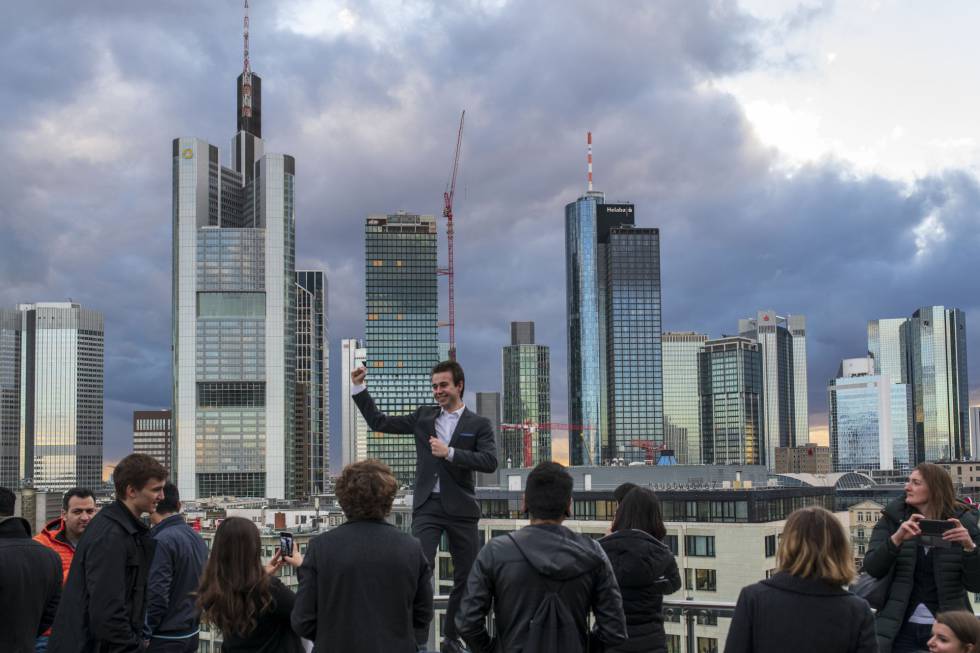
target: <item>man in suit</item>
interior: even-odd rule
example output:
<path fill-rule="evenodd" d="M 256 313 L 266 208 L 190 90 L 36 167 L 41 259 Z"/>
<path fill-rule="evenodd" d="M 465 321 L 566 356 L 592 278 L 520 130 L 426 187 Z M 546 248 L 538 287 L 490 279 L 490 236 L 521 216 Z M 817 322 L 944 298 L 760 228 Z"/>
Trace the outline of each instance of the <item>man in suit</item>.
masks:
<path fill-rule="evenodd" d="M 466 408 L 462 401 L 466 381 L 462 368 L 456 361 L 443 361 L 432 368 L 431 385 L 437 406 L 421 406 L 413 414 L 389 417 L 379 411 L 364 384 L 367 371 L 363 366 L 351 372 L 353 398 L 371 430 L 387 433 L 415 435 L 416 448 L 416 478 L 413 503 L 413 533 L 420 541 L 425 557 L 434 570 L 436 551 L 443 533 L 447 536 L 454 572 L 454 582 L 447 608 L 444 637 L 440 649 L 442 653 L 456 653 L 463 650 L 456 631 L 455 618 L 466 584 L 468 574 L 480 547 L 478 525 L 480 510 L 475 497 L 474 472 L 492 473 L 498 468 L 493 430 L 489 421 Z M 415 632 L 420 646 L 429 638 L 427 628 Z"/>

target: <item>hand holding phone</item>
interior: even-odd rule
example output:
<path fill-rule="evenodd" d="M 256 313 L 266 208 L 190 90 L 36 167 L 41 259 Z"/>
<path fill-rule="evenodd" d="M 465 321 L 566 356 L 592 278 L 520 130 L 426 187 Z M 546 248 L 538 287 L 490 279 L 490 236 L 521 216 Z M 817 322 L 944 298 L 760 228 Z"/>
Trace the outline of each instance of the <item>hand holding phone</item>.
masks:
<path fill-rule="evenodd" d="M 282 557 L 291 557 L 293 552 L 293 535 L 288 532 L 279 532 L 280 540 L 280 546 L 279 546 Z"/>
<path fill-rule="evenodd" d="M 920 530 L 920 544 L 927 546 L 931 546 L 949 548 L 953 543 L 943 538 L 946 532 L 956 528 L 956 523 L 944 520 L 938 520 L 922 519 L 917 522 Z"/>

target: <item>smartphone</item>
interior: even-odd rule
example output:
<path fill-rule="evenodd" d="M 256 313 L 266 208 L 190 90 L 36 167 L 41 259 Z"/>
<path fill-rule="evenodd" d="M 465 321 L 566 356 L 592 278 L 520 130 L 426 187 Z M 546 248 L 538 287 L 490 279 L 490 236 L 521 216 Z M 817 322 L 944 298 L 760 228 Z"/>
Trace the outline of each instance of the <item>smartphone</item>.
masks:
<path fill-rule="evenodd" d="M 288 532 L 279 532 L 280 541 L 280 545 L 279 547 L 283 557 L 291 557 L 293 553 L 293 535 Z"/>
<path fill-rule="evenodd" d="M 943 539 L 943 534 L 956 526 L 953 522 L 942 520 L 936 520 L 922 519 L 917 522 L 921 532 L 920 539 L 920 544 L 928 546 L 942 547 L 947 548 L 952 546 L 952 543 Z"/>

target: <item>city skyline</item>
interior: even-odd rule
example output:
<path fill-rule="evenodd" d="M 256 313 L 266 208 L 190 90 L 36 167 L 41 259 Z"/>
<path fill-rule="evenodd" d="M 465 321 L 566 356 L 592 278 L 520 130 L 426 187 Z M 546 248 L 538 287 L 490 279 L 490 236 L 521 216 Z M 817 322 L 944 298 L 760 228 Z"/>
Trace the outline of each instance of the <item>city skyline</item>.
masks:
<path fill-rule="evenodd" d="M 400 209 L 436 214 L 450 164 L 458 110 L 469 108 L 457 202 L 457 332 L 469 394 L 500 389 L 499 354 L 512 319 L 535 320 L 540 344 L 551 346 L 553 419 L 567 417 L 562 206 L 586 190 L 584 134 L 594 130 L 596 186 L 635 204 L 643 225 L 661 229 L 664 330 L 728 334 L 737 319 L 765 306 L 808 317 L 810 431 L 827 430 L 825 383 L 842 359 L 863 354 L 866 321 L 908 314 L 910 307 L 940 305 L 959 307 L 967 314 L 968 350 L 980 344 L 968 320 L 979 312 L 969 282 L 980 270 L 969 254 L 977 215 L 976 146 L 955 144 L 973 133 L 950 134 L 938 111 L 932 127 L 885 115 L 888 131 L 902 121 L 906 142 L 948 141 L 951 157 L 895 170 L 912 156 L 894 157 L 880 170 L 847 155 L 873 147 L 844 137 L 844 148 L 801 158 L 800 144 L 779 140 L 771 119 L 762 122 L 752 80 L 834 78 L 828 58 L 864 74 L 873 61 L 827 42 L 826 32 L 857 9 L 839 7 L 805 14 L 748 12 L 733 5 L 714 10 L 681 4 L 616 16 L 582 4 L 549 17 L 545 34 L 530 32 L 538 8 L 516 2 L 385 18 L 359 7 L 350 21 L 311 20 L 308 5 L 260 3 L 253 7 L 253 63 L 265 83 L 262 113 L 277 150 L 297 155 L 298 269 L 325 269 L 330 280 L 331 354 L 339 355 L 339 337 L 363 337 L 363 216 Z M 45 23 L 51 38 L 7 40 L 11 108 L 3 117 L 4 153 L 13 171 L 0 182 L 10 202 L 4 217 L 0 305 L 71 298 L 106 315 L 106 461 L 116 460 L 130 446 L 132 410 L 169 406 L 169 172 L 159 157 L 175 134 L 226 135 L 240 59 L 240 6 L 230 3 L 165 14 L 149 7 L 123 7 L 104 17 L 96 7 L 7 7 L 6 31 Z M 980 107 L 969 91 L 948 85 L 959 112 Z M 927 34 L 951 12 L 978 11 L 963 4 L 922 19 Z M 415 51 L 415 36 L 430 28 L 446 34 Z M 595 29 L 619 33 L 619 39 L 568 39 Z M 934 66 L 943 50 L 926 47 L 920 56 Z M 886 6 L 896 20 L 912 20 L 910 10 Z M 578 84 L 584 70 L 599 82 L 596 88 Z M 333 421 L 333 462 L 339 459 L 337 421 Z M 424 102 L 413 88 L 436 89 Z M 964 38 L 951 26 L 948 43 Z M 446 251 L 440 222 L 440 261 Z M 334 371 L 331 401 L 339 398 Z M 554 71 L 542 84 L 541 67 Z"/>

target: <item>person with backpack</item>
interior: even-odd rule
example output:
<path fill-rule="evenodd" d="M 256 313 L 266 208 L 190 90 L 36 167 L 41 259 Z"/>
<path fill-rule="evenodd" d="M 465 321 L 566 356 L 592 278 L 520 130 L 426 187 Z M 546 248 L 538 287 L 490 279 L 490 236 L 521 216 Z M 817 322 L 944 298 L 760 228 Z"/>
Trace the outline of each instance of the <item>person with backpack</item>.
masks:
<path fill-rule="evenodd" d="M 608 647 L 626 640 L 627 632 L 620 591 L 610 563 L 598 542 L 589 537 L 572 531 L 561 524 L 571 513 L 573 480 L 563 466 L 554 462 L 542 462 L 527 476 L 524 500 L 525 509 L 530 515 L 530 525 L 515 532 L 493 538 L 481 551 L 468 576 L 466 591 L 456 618 L 457 631 L 474 653 L 585 653 L 589 637 L 588 615 L 591 610 L 595 617 L 595 638 Z M 486 616 L 493 607 L 497 637 L 491 638 L 486 628 Z"/>

